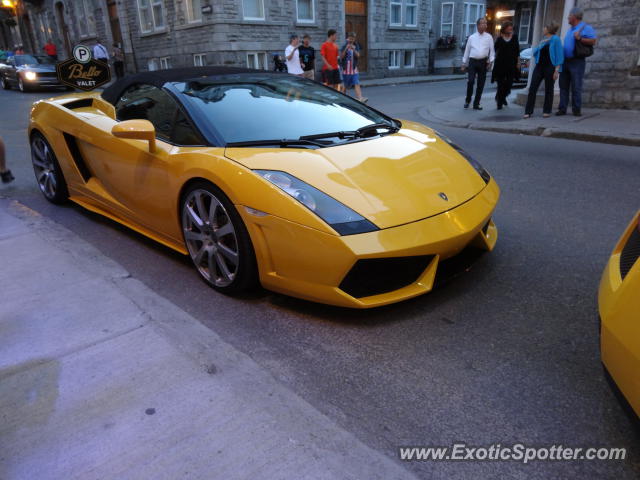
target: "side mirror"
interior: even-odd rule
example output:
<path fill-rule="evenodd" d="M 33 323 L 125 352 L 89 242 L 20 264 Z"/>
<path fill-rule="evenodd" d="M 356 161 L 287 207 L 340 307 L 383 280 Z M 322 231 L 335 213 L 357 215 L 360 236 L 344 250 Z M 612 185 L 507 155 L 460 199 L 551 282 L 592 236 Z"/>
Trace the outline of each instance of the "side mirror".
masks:
<path fill-rule="evenodd" d="M 111 133 L 116 137 L 121 138 L 145 140 L 149 142 L 149 153 L 156 153 L 156 144 L 155 129 L 153 125 L 150 121 L 141 119 L 136 119 L 134 120 L 128 120 L 120 122 L 113 126 Z"/>

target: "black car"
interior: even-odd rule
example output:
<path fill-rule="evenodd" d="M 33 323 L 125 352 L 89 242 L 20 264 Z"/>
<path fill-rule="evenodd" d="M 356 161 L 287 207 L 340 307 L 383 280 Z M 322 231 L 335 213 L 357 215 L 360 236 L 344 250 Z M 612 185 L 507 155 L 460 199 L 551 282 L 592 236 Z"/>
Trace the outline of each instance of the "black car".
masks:
<path fill-rule="evenodd" d="M 21 54 L 7 58 L 0 66 L 0 81 L 2 88 L 7 89 L 17 86 L 20 91 L 24 92 L 37 87 L 65 87 L 57 79 L 55 60 L 45 55 Z"/>

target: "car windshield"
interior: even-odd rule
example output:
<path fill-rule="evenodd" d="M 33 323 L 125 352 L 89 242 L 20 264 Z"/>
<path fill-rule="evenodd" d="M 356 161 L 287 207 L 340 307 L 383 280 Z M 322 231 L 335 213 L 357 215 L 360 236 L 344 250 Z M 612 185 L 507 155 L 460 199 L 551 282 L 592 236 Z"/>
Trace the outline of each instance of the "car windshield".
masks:
<path fill-rule="evenodd" d="M 397 125 L 394 121 L 356 100 L 317 83 L 289 75 L 260 74 L 244 75 L 223 76 L 188 82 L 173 83 L 184 100 L 203 115 L 225 143 L 245 142 L 276 139 L 292 139 L 335 132 L 353 131 L 372 124 Z"/>
<path fill-rule="evenodd" d="M 33 55 L 15 55 L 15 65 L 27 65 L 50 64 L 55 64 L 55 60 L 54 60 L 47 56 Z"/>

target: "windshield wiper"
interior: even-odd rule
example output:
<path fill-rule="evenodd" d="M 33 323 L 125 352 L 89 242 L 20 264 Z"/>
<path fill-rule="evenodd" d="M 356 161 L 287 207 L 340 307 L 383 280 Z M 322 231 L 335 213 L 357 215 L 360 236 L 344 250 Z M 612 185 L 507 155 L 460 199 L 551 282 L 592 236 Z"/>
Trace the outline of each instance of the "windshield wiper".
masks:
<path fill-rule="evenodd" d="M 376 131 L 383 128 L 388 129 L 392 133 L 396 133 L 400 128 L 392 124 L 386 123 L 374 123 L 369 125 L 366 125 L 356 130 L 356 131 L 361 137 L 363 134 L 372 130 Z"/>
<path fill-rule="evenodd" d="M 331 132 L 318 134 L 308 135 L 302 136 L 298 138 L 301 140 L 312 140 L 328 138 L 337 138 L 341 139 L 348 138 L 354 138 L 359 134 L 355 131 L 338 131 L 336 132 Z"/>
<path fill-rule="evenodd" d="M 284 147 L 295 146 L 308 146 L 323 147 L 327 146 L 326 142 L 316 142 L 309 139 L 299 138 L 301 139 L 276 139 L 254 140 L 234 142 L 226 143 L 225 147 L 240 147 L 276 146 Z"/>
<path fill-rule="evenodd" d="M 341 139 L 350 138 L 363 138 L 367 132 L 375 131 L 377 134 L 377 130 L 384 128 L 388 130 L 392 133 L 398 132 L 399 127 L 388 123 L 373 123 L 359 128 L 359 129 L 351 131 L 340 131 L 309 135 L 301 136 L 299 140 L 314 140 L 326 138 L 337 138 Z"/>

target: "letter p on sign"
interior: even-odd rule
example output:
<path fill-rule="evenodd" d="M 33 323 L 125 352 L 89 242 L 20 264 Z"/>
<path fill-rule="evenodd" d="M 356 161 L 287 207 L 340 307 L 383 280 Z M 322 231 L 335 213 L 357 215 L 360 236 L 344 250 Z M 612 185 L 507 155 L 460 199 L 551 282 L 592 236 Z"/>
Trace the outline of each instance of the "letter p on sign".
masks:
<path fill-rule="evenodd" d="M 92 55 L 91 50 L 89 47 L 83 45 L 79 45 L 73 48 L 73 56 L 76 61 L 80 63 L 88 63 L 92 59 Z"/>

